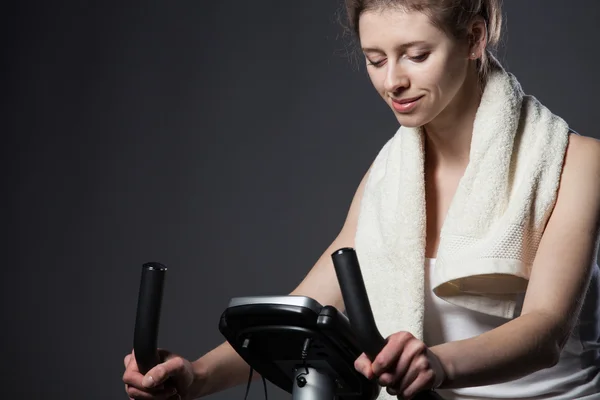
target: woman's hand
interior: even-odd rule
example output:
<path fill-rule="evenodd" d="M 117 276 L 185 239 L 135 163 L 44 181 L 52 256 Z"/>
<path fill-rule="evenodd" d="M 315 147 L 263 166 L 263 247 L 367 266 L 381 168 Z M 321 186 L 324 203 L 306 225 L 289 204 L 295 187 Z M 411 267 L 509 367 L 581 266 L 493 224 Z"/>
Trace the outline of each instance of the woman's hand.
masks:
<path fill-rule="evenodd" d="M 403 398 L 408 399 L 423 391 L 439 387 L 445 379 L 445 373 L 439 360 L 428 348 L 424 343 L 407 332 L 398 332 L 389 337 L 385 346 L 372 363 L 364 353 L 355 362 L 355 369 L 369 379 L 377 378 L 380 385 L 387 388 L 387 392 L 391 395 L 399 395 Z"/>
<path fill-rule="evenodd" d="M 130 399 L 161 400 L 171 399 L 184 400 L 190 399 L 194 397 L 189 391 L 194 380 L 193 369 L 190 362 L 183 358 L 164 350 L 160 349 L 159 354 L 162 362 L 153 368 L 144 375 L 140 373 L 135 357 L 134 353 L 129 354 L 124 358 L 125 370 L 122 381 L 125 383 L 125 389 Z M 169 378 L 171 385 L 164 385 Z"/>

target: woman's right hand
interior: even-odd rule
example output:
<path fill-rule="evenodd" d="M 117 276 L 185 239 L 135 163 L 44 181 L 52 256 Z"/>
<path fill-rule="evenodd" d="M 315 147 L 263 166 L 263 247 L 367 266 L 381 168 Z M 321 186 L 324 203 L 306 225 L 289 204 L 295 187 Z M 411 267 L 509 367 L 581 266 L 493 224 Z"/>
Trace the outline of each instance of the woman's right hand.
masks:
<path fill-rule="evenodd" d="M 123 381 L 125 384 L 125 389 L 130 399 L 137 399 L 160 400 L 175 399 L 188 400 L 193 398 L 193 394 L 189 392 L 194 380 L 194 374 L 191 363 L 187 360 L 165 350 L 159 350 L 159 356 L 162 361 L 144 375 L 140 373 L 135 357 L 134 353 L 129 354 L 124 358 L 125 370 L 123 377 Z"/>

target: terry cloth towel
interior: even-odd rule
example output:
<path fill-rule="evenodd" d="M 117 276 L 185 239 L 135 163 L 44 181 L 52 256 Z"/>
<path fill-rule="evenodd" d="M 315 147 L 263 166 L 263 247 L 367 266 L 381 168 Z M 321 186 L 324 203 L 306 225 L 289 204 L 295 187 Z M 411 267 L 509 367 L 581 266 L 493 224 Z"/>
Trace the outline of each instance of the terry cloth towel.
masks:
<path fill-rule="evenodd" d="M 524 94 L 518 81 L 490 55 L 493 67 L 487 81 L 474 122 L 469 163 L 460 181 L 442 228 L 432 286 L 437 296 L 453 304 L 488 314 L 513 319 L 519 312 L 518 301 L 523 298 L 532 265 L 542 234 L 555 203 L 569 132 L 568 125 L 560 118 L 554 115 L 535 98 Z M 357 254 L 376 323 L 384 337 L 399 331 L 406 331 L 423 340 L 424 278 L 426 226 L 424 172 L 424 133 L 422 128 L 401 127 L 384 146 L 373 163 L 362 198 L 355 241 Z"/>

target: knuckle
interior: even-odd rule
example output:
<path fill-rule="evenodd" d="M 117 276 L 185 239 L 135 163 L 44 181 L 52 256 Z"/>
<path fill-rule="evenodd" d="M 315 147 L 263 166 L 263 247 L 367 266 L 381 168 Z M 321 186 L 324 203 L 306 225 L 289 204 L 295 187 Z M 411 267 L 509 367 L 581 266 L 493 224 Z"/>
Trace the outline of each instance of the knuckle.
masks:
<path fill-rule="evenodd" d="M 398 332 L 389 337 L 388 342 L 389 343 L 393 344 L 397 344 L 401 342 L 402 337 L 402 333 L 400 332 Z"/>
<path fill-rule="evenodd" d="M 416 365 L 419 369 L 424 371 L 429 369 L 430 366 L 429 361 L 426 357 L 422 356 L 416 360 Z"/>
<path fill-rule="evenodd" d="M 390 374 L 383 374 L 378 378 L 378 382 L 380 386 L 388 387 L 391 383 L 391 379 L 389 375 Z"/>
<path fill-rule="evenodd" d="M 126 384 L 131 384 L 133 379 L 132 374 L 130 371 L 125 371 L 122 377 L 123 382 Z"/>
<path fill-rule="evenodd" d="M 401 331 L 403 332 L 397 332 L 397 333 L 393 335 L 393 341 L 398 344 L 400 344 L 406 342 L 410 337 L 411 336 L 409 332 Z"/>
<path fill-rule="evenodd" d="M 172 365 L 174 369 L 179 370 L 180 370 L 184 368 L 184 362 L 182 358 L 181 357 L 177 357 L 172 360 Z"/>
<path fill-rule="evenodd" d="M 415 341 L 415 345 L 414 343 L 415 349 L 419 352 L 424 352 L 426 348 L 426 346 L 424 342 L 420 341 Z"/>

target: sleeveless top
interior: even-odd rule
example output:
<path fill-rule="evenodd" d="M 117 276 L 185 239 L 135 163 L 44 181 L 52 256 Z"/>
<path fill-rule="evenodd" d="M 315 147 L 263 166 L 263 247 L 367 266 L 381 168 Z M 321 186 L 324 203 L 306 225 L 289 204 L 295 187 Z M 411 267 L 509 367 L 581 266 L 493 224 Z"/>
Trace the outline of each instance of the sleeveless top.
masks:
<path fill-rule="evenodd" d="M 554 367 L 541 370 L 517 380 L 499 384 L 469 388 L 438 390 L 445 400 L 490 400 L 494 399 L 549 400 L 600 399 L 600 283 L 598 265 L 595 263 L 589 288 L 584 301 L 579 319 L 561 354 L 558 362 Z M 435 259 L 426 259 L 425 272 L 425 303 L 424 342 L 429 346 L 470 338 L 495 328 L 510 320 L 488 315 L 453 305 L 437 297 L 432 291 L 430 277 L 435 265 Z"/>

